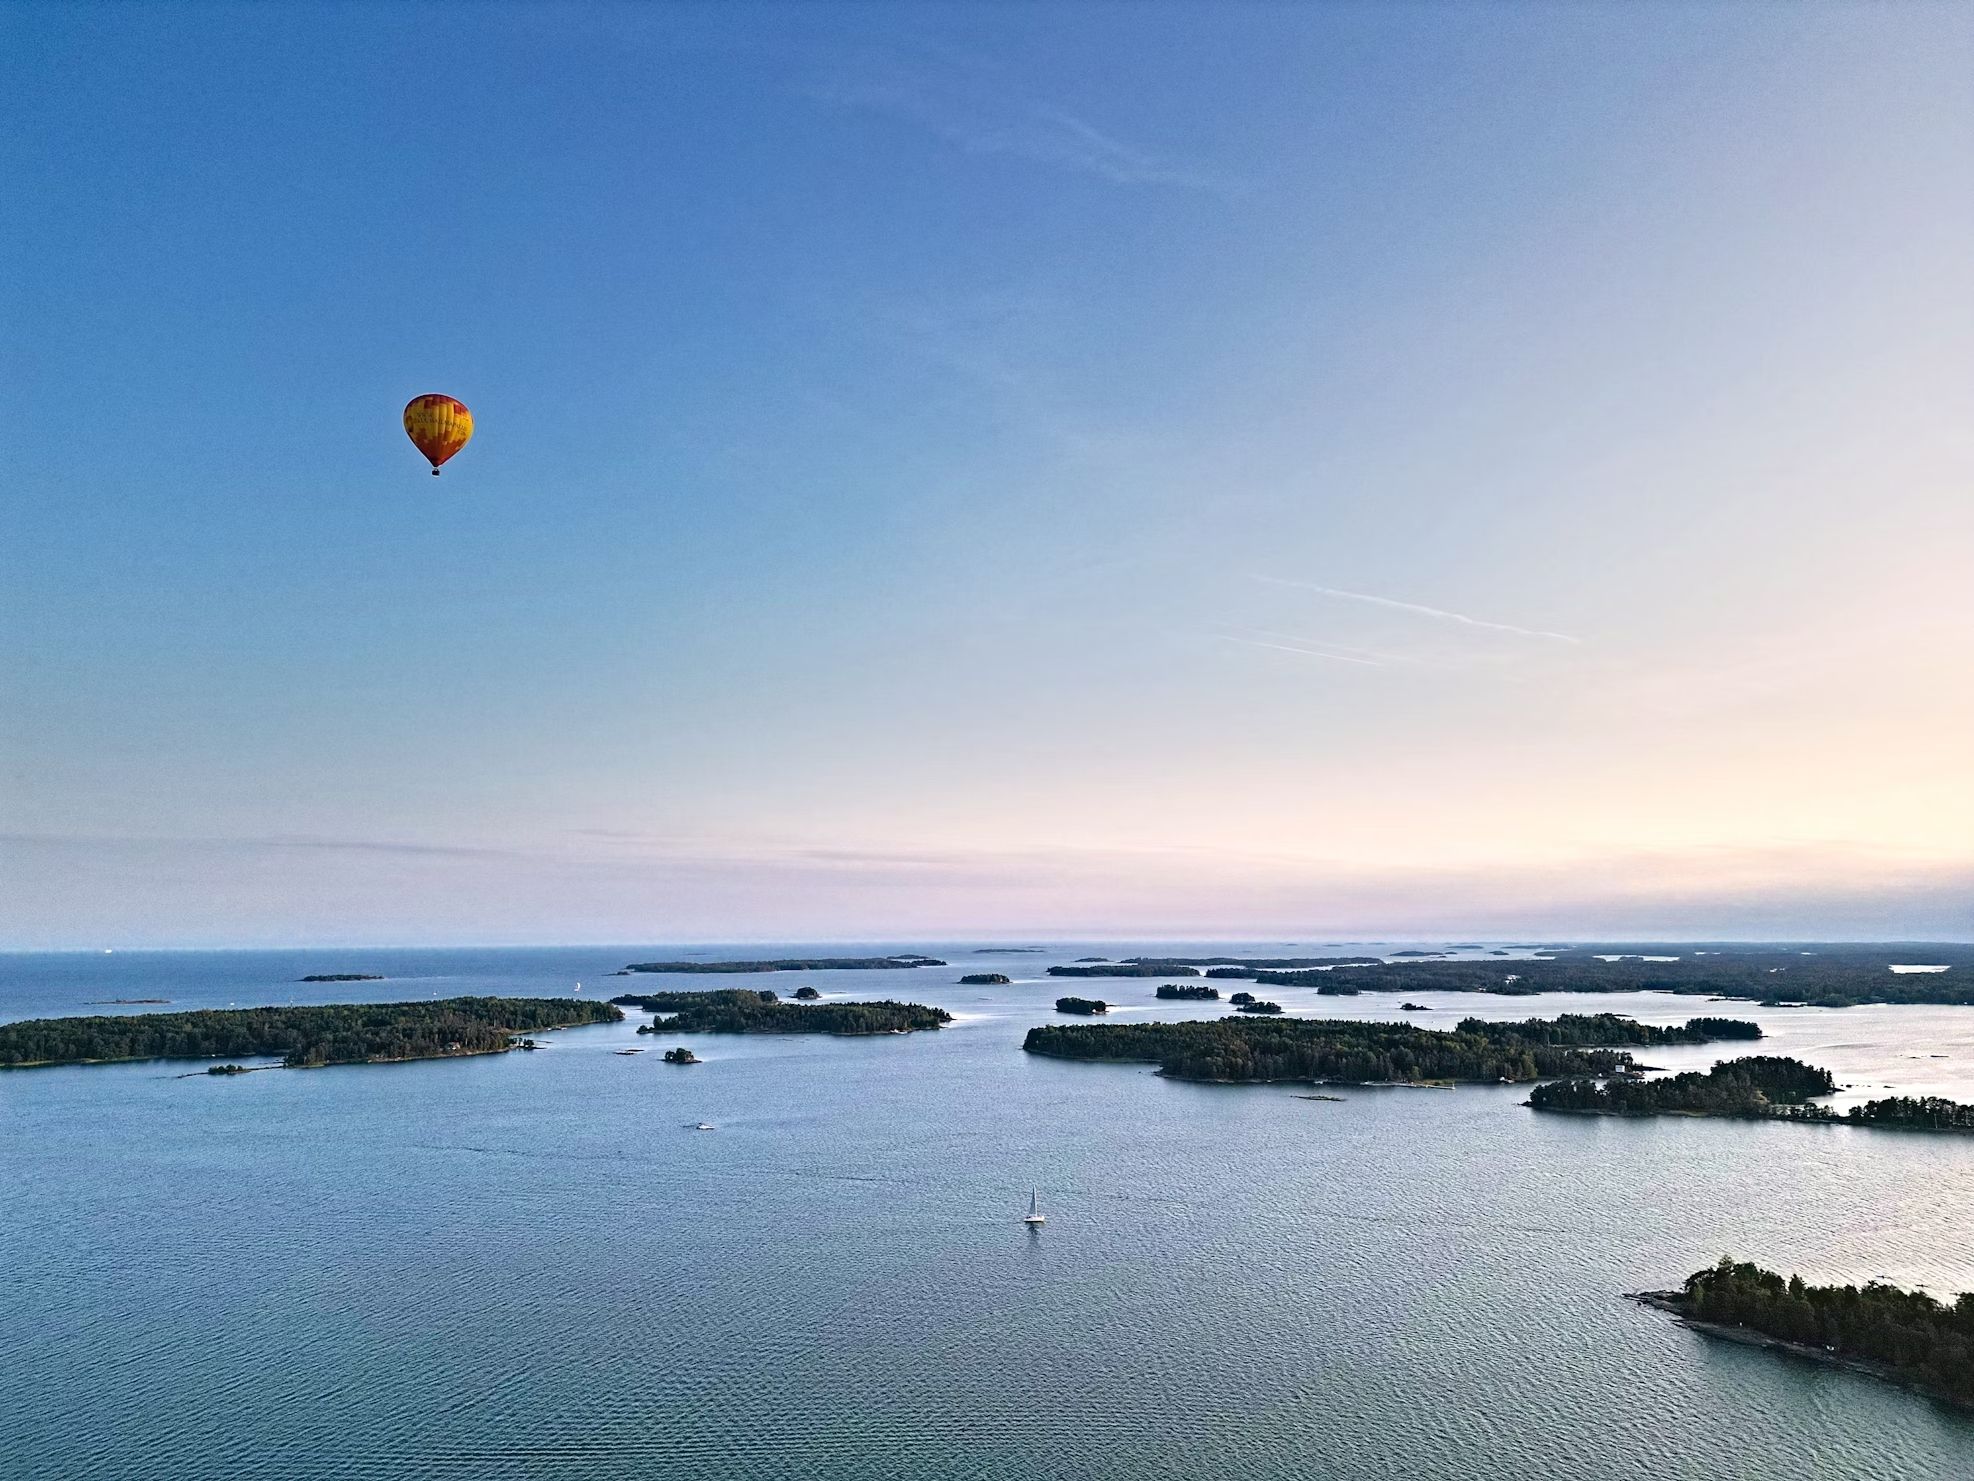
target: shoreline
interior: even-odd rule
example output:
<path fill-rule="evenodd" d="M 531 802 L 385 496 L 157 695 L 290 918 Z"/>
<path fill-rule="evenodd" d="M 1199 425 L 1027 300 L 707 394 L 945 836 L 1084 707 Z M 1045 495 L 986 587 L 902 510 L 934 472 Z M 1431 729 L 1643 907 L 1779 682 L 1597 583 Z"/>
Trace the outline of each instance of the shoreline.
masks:
<path fill-rule="evenodd" d="M 1625 1294 L 1626 1299 L 1673 1316 L 1680 1325 L 1704 1335 L 1748 1347 L 1771 1350 L 1830 1368 L 1840 1369 L 1866 1376 L 1964 1412 L 1974 1412 L 1974 1404 L 1941 1392 L 1899 1370 L 1875 1361 L 1774 1337 L 1749 1327 L 1707 1321 L 1686 1314 L 1682 1291 L 1643 1291 Z"/>

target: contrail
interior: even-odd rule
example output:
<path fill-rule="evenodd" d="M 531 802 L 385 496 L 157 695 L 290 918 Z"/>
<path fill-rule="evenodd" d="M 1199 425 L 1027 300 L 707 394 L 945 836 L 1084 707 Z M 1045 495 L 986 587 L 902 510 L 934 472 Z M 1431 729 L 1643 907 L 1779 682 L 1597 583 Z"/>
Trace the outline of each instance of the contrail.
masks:
<path fill-rule="evenodd" d="M 1251 572 L 1252 579 L 1267 583 L 1307 590 L 1335 598 L 1361 602 L 1483 629 L 1505 632 L 1526 637 L 1578 644 L 1584 640 L 1571 635 L 1486 620 L 1438 608 L 1365 593 L 1354 592 L 1306 582 Z"/>
<path fill-rule="evenodd" d="M 1220 633 L 1212 635 L 1242 645 L 1328 660 L 1377 667 L 1386 666 L 1376 659 L 1364 658 L 1242 637 L 1231 634 Z"/>

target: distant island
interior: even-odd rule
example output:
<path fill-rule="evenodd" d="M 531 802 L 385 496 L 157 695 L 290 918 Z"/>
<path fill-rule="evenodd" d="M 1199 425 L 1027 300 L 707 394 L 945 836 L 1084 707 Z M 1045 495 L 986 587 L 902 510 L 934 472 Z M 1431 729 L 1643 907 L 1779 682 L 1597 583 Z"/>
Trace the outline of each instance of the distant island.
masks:
<path fill-rule="evenodd" d="M 1974 1106 L 1936 1097 L 1894 1097 L 1875 1100 L 1842 1112 L 1812 1103 L 1813 1098 L 1834 1093 L 1837 1087 L 1828 1071 L 1791 1058 L 1755 1056 L 1724 1062 L 1705 1072 L 1690 1072 L 1654 1080 L 1615 1078 L 1601 1085 L 1592 1080 L 1572 1079 L 1535 1087 L 1526 1103 L 1536 1110 L 1630 1117 L 1666 1115 L 1775 1119 L 1814 1124 L 1839 1124 L 1930 1132 L 1974 1132 Z"/>
<path fill-rule="evenodd" d="M 1964 944 L 1867 945 L 1828 943 L 1810 947 L 1723 944 L 1548 948 L 1554 955 L 1520 960 L 1420 959 L 1257 973 L 1258 985 L 1312 988 L 1328 996 L 1362 992 L 1473 992 L 1520 997 L 1552 992 L 1660 992 L 1783 1005 L 1841 1007 L 1867 1003 L 1974 1005 L 1974 949 Z M 1910 964 L 1945 970 L 1893 971 Z"/>
<path fill-rule="evenodd" d="M 370 981 L 382 981 L 388 979 L 378 974 L 344 973 L 312 974 L 296 979 L 302 983 L 324 983 Z"/>
<path fill-rule="evenodd" d="M 638 1032 L 787 1033 L 866 1035 L 899 1033 L 938 1028 L 951 1021 L 951 1015 L 941 1009 L 892 1001 L 792 1005 L 781 1001 L 769 990 L 728 989 L 704 991 L 621 995 L 610 1000 L 615 1005 L 662 1015 L 653 1023 L 639 1026 Z"/>
<path fill-rule="evenodd" d="M 688 1065 L 702 1063 L 701 1059 L 689 1048 L 681 1046 L 665 1051 L 662 1057 L 665 1063 L 680 1065 Z"/>
<path fill-rule="evenodd" d="M 1659 1029 L 1612 1015 L 1581 1015 L 1519 1023 L 1492 1023 L 1470 1017 L 1450 1031 L 1424 1029 L 1411 1024 L 1262 1017 L 1163 1023 L 1039 1026 L 1028 1031 L 1023 1047 L 1029 1053 L 1061 1058 L 1153 1063 L 1167 1077 L 1230 1083 L 1329 1082 L 1416 1084 L 1434 1082 L 1522 1082 L 1566 1076 L 1616 1075 L 1634 1068 L 1631 1055 L 1603 1045 L 1663 1043 L 1686 1029 Z"/>
<path fill-rule="evenodd" d="M 1095 1015 L 1107 1013 L 1109 1005 L 1103 1001 L 1071 996 L 1057 998 L 1054 1005 L 1056 1012 L 1068 1014 Z"/>
<path fill-rule="evenodd" d="M 883 957 L 747 960 L 706 962 L 692 961 L 658 961 L 629 964 L 617 975 L 647 973 L 756 973 L 817 970 L 879 970 L 945 966 L 946 962 L 932 957 L 913 955 L 894 955 Z"/>
<path fill-rule="evenodd" d="M 1401 1011 L 1413 1012 L 1424 1011 L 1430 1011 L 1428 1005 L 1407 1001 L 1400 1004 Z"/>
<path fill-rule="evenodd" d="M 1207 968 L 1206 976 L 1224 978 L 1250 978 L 1263 970 L 1324 968 L 1342 965 L 1382 965 L 1382 958 L 1365 956 L 1339 957 L 1313 957 L 1245 958 L 1224 956 L 1204 957 L 1163 957 L 1140 956 L 1125 959 L 1127 964 L 1155 968 L 1162 974 L 1172 968 L 1187 967 Z"/>
<path fill-rule="evenodd" d="M 1115 962 L 1084 966 L 1052 966 L 1047 969 L 1048 976 L 1081 978 L 1100 977 L 1155 977 L 1172 976 L 1195 977 L 1202 975 L 1197 968 L 1186 965 L 1169 965 L 1140 962 Z"/>
<path fill-rule="evenodd" d="M 1974 1294 L 1963 1295 L 1950 1308 L 1925 1293 L 1873 1282 L 1861 1287 L 1812 1286 L 1753 1265 L 1725 1259 L 1688 1277 L 1679 1291 L 1640 1292 L 1634 1299 L 1678 1316 L 1696 1331 L 1752 1345 L 1769 1347 L 1821 1363 L 1855 1369 L 1957 1405 L 1974 1406 Z"/>
<path fill-rule="evenodd" d="M 1011 980 L 1007 975 L 999 973 L 976 973 L 964 975 L 959 979 L 959 985 L 1009 985 Z"/>
<path fill-rule="evenodd" d="M 102 1063 L 128 1060 L 279 1056 L 286 1067 L 391 1062 L 495 1053 L 518 1047 L 517 1034 L 623 1019 L 620 1009 L 580 999 L 461 997 L 417 1002 L 270 1007 L 134 1015 L 55 1018 L 0 1024 L 0 1068 Z"/>
<path fill-rule="evenodd" d="M 152 997 L 150 998 L 117 998 L 98 1000 L 85 1000 L 85 1005 L 159 1005 L 168 1004 L 174 1001 L 168 998 Z"/>
<path fill-rule="evenodd" d="M 820 999 L 820 991 L 814 987 L 806 985 L 796 989 L 792 995 L 797 1001 L 815 1001 Z"/>
<path fill-rule="evenodd" d="M 1251 998 L 1248 1002 L 1237 1004 L 1237 1011 L 1243 1013 L 1267 1015 L 1279 1015 L 1284 1011 L 1279 1003 Z"/>
<path fill-rule="evenodd" d="M 1203 985 L 1165 983 L 1157 986 L 1154 997 L 1163 1000 L 1203 1001 L 1220 999 L 1220 989 Z"/>

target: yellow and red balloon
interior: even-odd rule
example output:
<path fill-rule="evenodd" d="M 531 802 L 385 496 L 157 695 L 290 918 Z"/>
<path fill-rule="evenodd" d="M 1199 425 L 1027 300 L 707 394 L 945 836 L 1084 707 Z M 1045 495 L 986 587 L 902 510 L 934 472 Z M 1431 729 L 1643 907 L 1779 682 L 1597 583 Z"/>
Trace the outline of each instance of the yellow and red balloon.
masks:
<path fill-rule="evenodd" d="M 432 465 L 433 476 L 439 476 L 440 466 L 461 450 L 471 438 L 473 431 L 473 418 L 467 407 L 455 398 L 440 394 L 425 394 L 413 398 L 405 407 L 403 421 L 407 436 Z"/>

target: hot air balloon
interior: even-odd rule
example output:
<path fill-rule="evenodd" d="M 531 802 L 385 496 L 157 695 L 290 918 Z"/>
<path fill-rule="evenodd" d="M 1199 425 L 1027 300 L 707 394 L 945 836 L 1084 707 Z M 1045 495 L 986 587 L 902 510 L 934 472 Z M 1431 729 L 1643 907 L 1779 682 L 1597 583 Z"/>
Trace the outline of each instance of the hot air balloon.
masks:
<path fill-rule="evenodd" d="M 467 407 L 455 398 L 440 394 L 425 394 L 413 398 L 405 407 L 403 418 L 406 433 L 417 448 L 431 462 L 433 476 L 439 476 L 440 466 L 464 447 L 473 434 L 473 418 Z"/>

